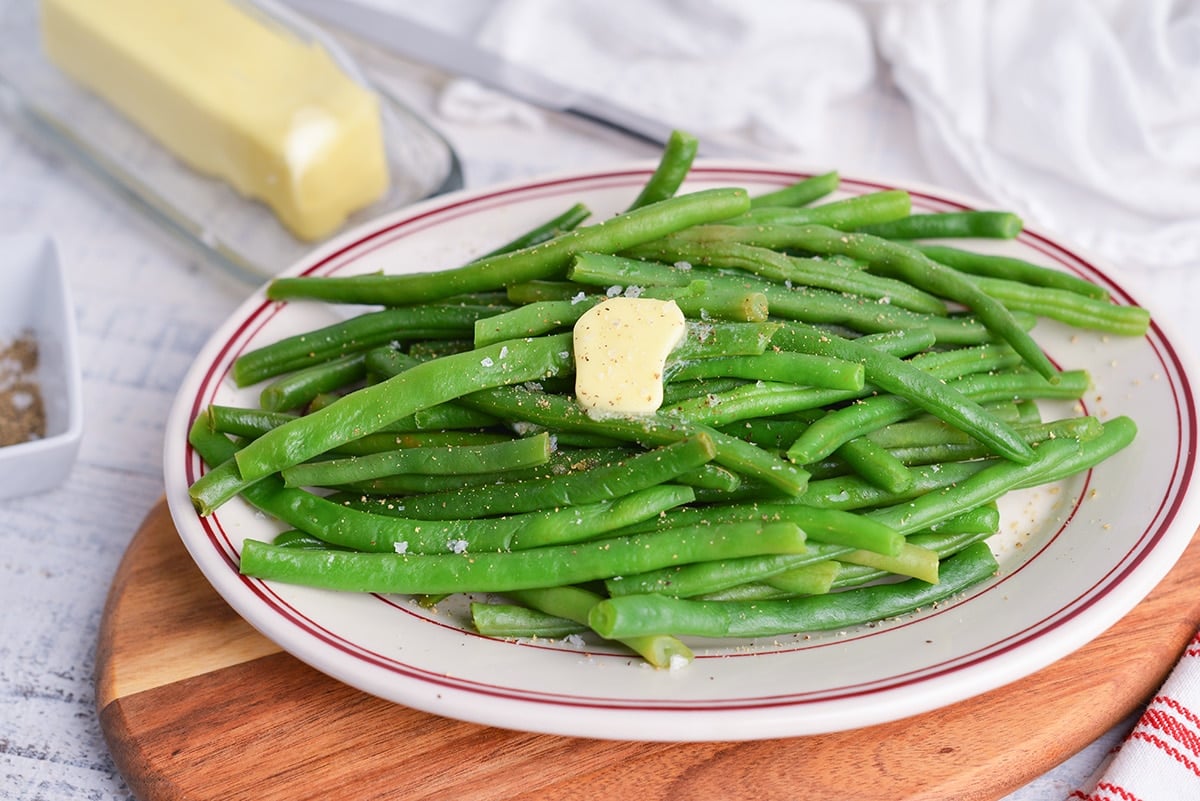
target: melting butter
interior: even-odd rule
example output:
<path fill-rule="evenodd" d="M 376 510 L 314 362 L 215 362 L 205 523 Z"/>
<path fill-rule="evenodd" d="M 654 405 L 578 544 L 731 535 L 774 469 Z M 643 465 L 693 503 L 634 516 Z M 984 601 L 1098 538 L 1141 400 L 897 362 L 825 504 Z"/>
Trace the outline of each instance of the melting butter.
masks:
<path fill-rule="evenodd" d="M 663 398 L 663 374 L 667 357 L 686 335 L 686 320 L 675 302 L 643 298 L 616 297 L 608 299 L 588 310 L 574 325 L 573 339 L 576 379 L 575 391 L 578 402 L 591 417 L 603 417 L 635 415 L 653 413 L 661 406 Z"/>
<path fill-rule="evenodd" d="M 313 241 L 333 233 L 351 213 L 374 202 L 386 192 L 389 179 L 378 100 L 374 93 L 348 77 L 321 46 L 300 39 L 276 24 L 226 0 L 41 0 L 42 41 L 49 59 L 80 84 L 96 93 L 195 171 L 225 180 L 243 195 L 265 202 L 297 237 Z"/>

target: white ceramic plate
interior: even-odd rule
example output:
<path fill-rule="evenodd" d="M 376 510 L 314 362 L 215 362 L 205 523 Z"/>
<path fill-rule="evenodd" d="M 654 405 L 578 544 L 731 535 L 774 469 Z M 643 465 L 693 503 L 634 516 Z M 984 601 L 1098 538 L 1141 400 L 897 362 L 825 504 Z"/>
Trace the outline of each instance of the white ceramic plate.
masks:
<path fill-rule="evenodd" d="M 259 293 L 249 299 L 209 341 L 183 384 L 165 431 L 165 480 L 171 511 L 183 541 L 216 591 L 259 630 L 302 661 L 365 692 L 437 714 L 507 728 L 598 738 L 682 741 L 750 739 L 812 734 L 865 726 L 928 711 L 1012 682 L 1083 646 L 1137 604 L 1177 561 L 1200 520 L 1193 480 L 1197 427 L 1192 381 L 1174 344 L 1156 323 L 1144 339 L 1105 337 L 1040 323 L 1035 334 L 1056 363 L 1091 370 L 1096 385 L 1081 405 L 1103 419 L 1127 413 L 1141 428 L 1134 444 L 1090 473 L 1004 499 L 1002 531 L 991 541 L 1003 571 L 971 594 L 905 618 L 849 630 L 755 641 L 695 643 L 698 659 L 684 670 L 656 670 L 592 641 L 580 647 L 558 642 L 514 642 L 489 639 L 471 632 L 462 604 L 449 603 L 430 613 L 403 597 L 342 594 L 243 578 L 236 568 L 243 538 L 271 539 L 278 528 L 237 499 L 203 520 L 194 513 L 185 491 L 204 469 L 185 443 L 189 422 L 209 403 L 255 405 L 257 388 L 237 390 L 228 375 L 236 356 L 273 340 L 327 324 L 348 311 L 310 302 L 272 304 Z M 435 199 L 349 233 L 284 273 L 318 275 L 431 270 L 456 266 L 583 200 L 599 219 L 628 205 L 654 165 L 641 165 L 560 176 Z M 1037 233 L 1026 231 L 1016 242 L 977 244 L 1078 274 L 1106 286 L 1120 304 L 1135 302 L 1106 269 Z M 806 173 L 758 166 L 708 163 L 696 167 L 685 190 L 739 184 L 754 193 L 785 185 Z M 909 186 L 917 210 L 953 210 L 972 205 L 941 191 Z M 887 188 L 881 183 L 846 178 L 843 194 Z"/>

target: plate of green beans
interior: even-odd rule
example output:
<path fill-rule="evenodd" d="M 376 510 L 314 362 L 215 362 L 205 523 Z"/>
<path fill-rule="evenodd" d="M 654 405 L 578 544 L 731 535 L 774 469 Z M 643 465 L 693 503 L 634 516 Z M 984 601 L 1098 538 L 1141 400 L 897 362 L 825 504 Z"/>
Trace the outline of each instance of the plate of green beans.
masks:
<path fill-rule="evenodd" d="M 437 714 L 505 728 L 599 738 L 677 741 L 757 739 L 847 730 L 918 714 L 1012 683 L 1080 647 L 1131 610 L 1174 565 L 1200 522 L 1193 484 L 1197 408 L 1186 354 L 1106 266 L 1027 226 L 1019 216 L 940 189 L 767 164 L 696 160 L 696 139 L 677 131 L 656 161 L 551 176 L 447 195 L 389 215 L 329 243 L 264 285 L 212 336 L 186 377 L 166 426 L 164 460 L 168 502 L 181 539 L 212 586 L 255 627 L 304 662 L 367 693 Z M 662 369 L 663 403 L 651 414 L 590 416 L 574 397 L 573 326 L 588 310 L 618 295 L 674 302 L 687 328 Z"/>

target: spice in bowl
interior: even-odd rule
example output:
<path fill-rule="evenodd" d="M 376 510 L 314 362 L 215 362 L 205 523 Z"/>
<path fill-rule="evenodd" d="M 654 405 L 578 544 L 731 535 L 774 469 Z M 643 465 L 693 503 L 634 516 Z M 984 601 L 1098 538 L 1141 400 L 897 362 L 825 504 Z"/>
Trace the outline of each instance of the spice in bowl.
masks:
<path fill-rule="evenodd" d="M 0 342 L 0 446 L 8 446 L 42 438 L 46 432 L 46 415 L 40 388 L 36 375 L 38 359 L 37 341 L 31 332 L 24 332 L 12 341 Z"/>

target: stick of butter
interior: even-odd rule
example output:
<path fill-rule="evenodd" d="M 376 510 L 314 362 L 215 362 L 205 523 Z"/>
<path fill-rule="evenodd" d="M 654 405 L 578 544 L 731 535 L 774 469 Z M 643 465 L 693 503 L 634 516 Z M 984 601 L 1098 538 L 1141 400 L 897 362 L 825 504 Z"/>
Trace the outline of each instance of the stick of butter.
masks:
<path fill-rule="evenodd" d="M 573 343 L 576 374 L 575 394 L 580 405 L 589 415 L 596 418 L 654 413 L 663 401 L 663 376 L 666 360 L 686 334 L 686 319 L 675 302 L 643 298 L 615 297 L 604 301 L 585 312 L 573 327 Z"/>
<path fill-rule="evenodd" d="M 99 95 L 194 170 L 225 180 L 244 195 L 265 202 L 297 237 L 313 241 L 333 233 L 350 214 L 384 195 L 389 181 L 377 96 L 348 77 L 319 45 L 301 40 L 275 23 L 225 0 L 41 0 L 42 42 L 48 57 L 72 78 Z"/>

